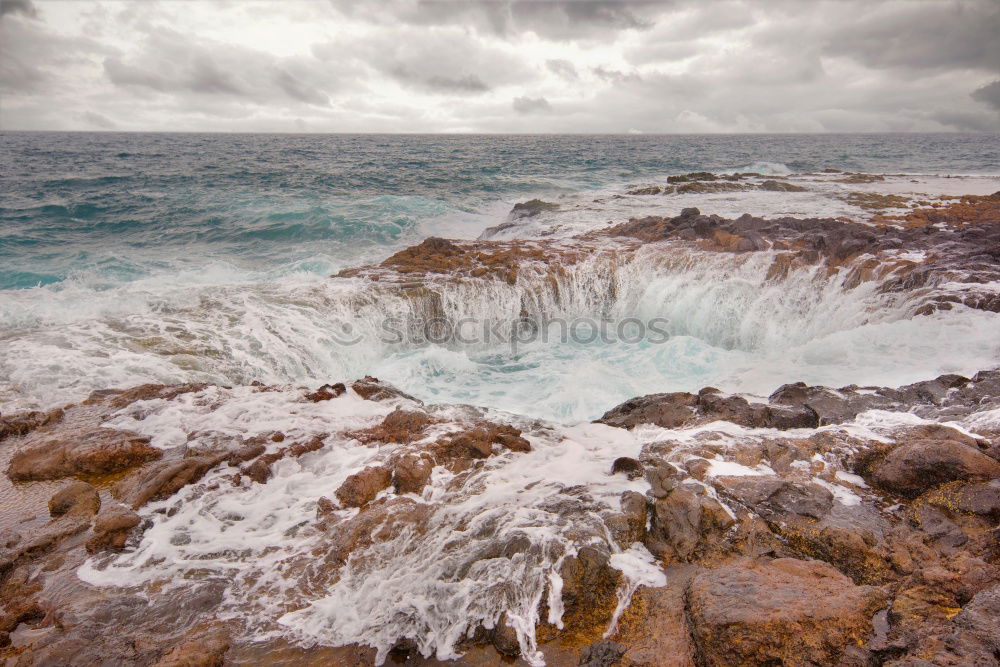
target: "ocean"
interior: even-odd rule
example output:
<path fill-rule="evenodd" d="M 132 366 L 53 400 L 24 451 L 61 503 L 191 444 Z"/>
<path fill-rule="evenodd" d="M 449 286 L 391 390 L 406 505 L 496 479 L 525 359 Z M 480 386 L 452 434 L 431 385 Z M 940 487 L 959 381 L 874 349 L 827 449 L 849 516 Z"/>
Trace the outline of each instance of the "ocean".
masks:
<path fill-rule="evenodd" d="M 920 319 L 861 290 L 819 289 L 811 276 L 776 286 L 761 278 L 760 267 L 697 266 L 667 273 L 633 265 L 615 277 L 622 297 L 609 307 L 582 300 L 559 316 L 665 317 L 672 323 L 667 344 L 539 343 L 517 350 L 423 344 L 391 345 L 369 339 L 347 346 L 330 332 L 374 330 L 376 318 L 405 308 L 361 281 L 330 278 L 341 269 L 376 262 L 429 236 L 472 239 L 506 220 L 513 204 L 538 197 L 560 208 L 503 231 L 494 238 L 559 238 L 645 214 L 674 214 L 692 204 L 708 213 L 856 217 L 865 213 L 844 198 L 847 189 L 906 192 L 908 187 L 947 194 L 1000 191 L 1000 135 L 891 135 L 505 136 L 165 134 L 0 132 L 0 409 L 55 405 L 83 398 L 94 389 L 154 382 L 266 383 L 316 385 L 373 373 L 423 400 L 472 403 L 569 422 L 593 418 L 618 401 L 642 393 L 714 386 L 761 393 L 787 381 L 899 383 L 929 377 L 940 371 L 981 369 L 997 358 L 993 314 L 955 313 Z M 808 192 L 726 193 L 707 196 L 629 196 L 628 189 L 689 171 L 746 172 L 795 177 L 833 169 L 899 176 L 852 188 L 802 176 Z M 525 286 L 490 294 L 464 284 L 455 294 L 454 316 L 522 310 Z M 574 277 L 582 295 L 594 274 Z"/>

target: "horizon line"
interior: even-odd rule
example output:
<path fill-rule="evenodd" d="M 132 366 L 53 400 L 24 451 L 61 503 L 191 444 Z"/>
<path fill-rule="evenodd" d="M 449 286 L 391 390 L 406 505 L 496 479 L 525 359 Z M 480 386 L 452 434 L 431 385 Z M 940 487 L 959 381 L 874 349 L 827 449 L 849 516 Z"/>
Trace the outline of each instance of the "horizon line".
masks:
<path fill-rule="evenodd" d="M 0 129 L 0 133 L 72 133 L 95 134 L 195 134 L 250 135 L 353 136 L 613 136 L 630 137 L 653 136 L 823 136 L 858 135 L 1000 135 L 1000 130 L 946 130 L 924 131 L 900 130 L 878 131 L 874 130 L 854 131 L 782 132 L 599 132 L 437 132 L 352 131 L 338 131 L 228 130 L 135 130 L 113 129 Z"/>

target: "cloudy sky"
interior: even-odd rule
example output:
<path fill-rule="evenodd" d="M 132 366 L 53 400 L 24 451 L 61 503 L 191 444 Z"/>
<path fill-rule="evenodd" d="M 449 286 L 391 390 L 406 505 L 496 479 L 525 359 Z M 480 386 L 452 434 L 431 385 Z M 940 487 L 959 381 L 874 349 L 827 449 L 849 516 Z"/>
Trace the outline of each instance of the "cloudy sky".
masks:
<path fill-rule="evenodd" d="M 800 1 L 677 0 L 670 2 L 559 1 L 319 0 L 0 0 L 0 129 L 334 132 L 648 132 L 1000 131 L 1000 0 Z"/>

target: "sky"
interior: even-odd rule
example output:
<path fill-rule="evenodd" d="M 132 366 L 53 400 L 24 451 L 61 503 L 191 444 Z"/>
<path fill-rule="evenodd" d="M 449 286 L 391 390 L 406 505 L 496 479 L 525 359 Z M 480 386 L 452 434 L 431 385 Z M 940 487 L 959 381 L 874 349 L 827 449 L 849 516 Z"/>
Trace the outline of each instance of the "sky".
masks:
<path fill-rule="evenodd" d="M 1000 0 L 810 1 L 679 0 L 660 2 L 597 1 L 285 0 L 0 0 L 0 130 L 53 130 L 300 132 L 704 133 L 779 132 L 1000 131 Z"/>

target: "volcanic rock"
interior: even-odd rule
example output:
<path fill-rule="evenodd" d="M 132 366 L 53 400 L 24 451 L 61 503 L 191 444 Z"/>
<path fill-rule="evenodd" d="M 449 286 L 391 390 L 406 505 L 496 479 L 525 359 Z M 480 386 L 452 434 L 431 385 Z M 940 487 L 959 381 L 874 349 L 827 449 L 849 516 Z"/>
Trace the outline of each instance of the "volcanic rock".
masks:
<path fill-rule="evenodd" d="M 357 473 L 350 475 L 336 491 L 335 494 L 342 504 L 349 507 L 360 507 L 372 501 L 384 489 L 388 488 L 392 482 L 392 474 L 389 469 L 383 466 L 378 465 L 368 467 Z"/>
<path fill-rule="evenodd" d="M 884 602 L 883 593 L 871 587 L 855 585 L 827 563 L 781 558 L 773 560 L 739 561 L 697 575 L 690 585 L 688 596 L 692 631 L 702 660 L 707 665 L 815 664 L 835 664 L 847 646 L 863 641 L 871 631 L 871 616 Z"/>
<path fill-rule="evenodd" d="M 102 510 L 95 519 L 93 525 L 94 536 L 86 544 L 87 550 L 92 552 L 107 549 L 119 549 L 123 548 L 129 537 L 133 528 L 137 527 L 141 522 L 140 516 L 128 507 L 120 504 L 116 504 Z"/>
<path fill-rule="evenodd" d="M 72 476 L 100 476 L 116 473 L 162 457 L 162 451 L 149 445 L 150 438 L 135 433 L 104 428 L 95 428 L 84 432 L 60 433 L 48 438 L 40 437 L 32 440 L 12 457 L 7 472 L 8 478 L 18 481 L 57 479 Z"/>
<path fill-rule="evenodd" d="M 914 497 L 938 485 L 955 480 L 974 481 L 984 481 L 1000 477 L 1000 463 L 975 448 L 953 440 L 924 440 L 905 444 L 893 449 L 875 471 L 873 481 L 883 488 L 907 497 Z"/>
<path fill-rule="evenodd" d="M 50 498 L 48 505 L 51 516 L 55 517 L 72 512 L 87 515 L 93 515 L 97 513 L 101 505 L 100 495 L 92 485 L 81 481 L 73 481 L 64 486 Z"/>
<path fill-rule="evenodd" d="M 644 543 L 653 555 L 679 561 L 689 561 L 695 556 L 720 545 L 722 535 L 737 521 L 720 502 L 708 494 L 705 487 L 697 484 L 685 484 L 669 492 L 665 498 L 657 499 L 653 506 L 649 531 Z"/>

